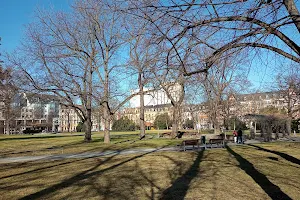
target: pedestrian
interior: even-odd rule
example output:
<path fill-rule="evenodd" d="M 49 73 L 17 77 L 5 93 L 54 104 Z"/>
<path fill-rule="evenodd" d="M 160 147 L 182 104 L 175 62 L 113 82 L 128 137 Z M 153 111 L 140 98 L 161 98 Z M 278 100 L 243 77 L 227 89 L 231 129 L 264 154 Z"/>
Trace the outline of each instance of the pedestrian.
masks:
<path fill-rule="evenodd" d="M 243 133 L 241 129 L 239 129 L 237 133 L 237 143 L 243 143 L 243 138 L 242 140 L 243 134 Z"/>
<path fill-rule="evenodd" d="M 234 143 L 237 143 L 237 135 L 238 135 L 236 131 L 236 130 L 233 131 Z"/>

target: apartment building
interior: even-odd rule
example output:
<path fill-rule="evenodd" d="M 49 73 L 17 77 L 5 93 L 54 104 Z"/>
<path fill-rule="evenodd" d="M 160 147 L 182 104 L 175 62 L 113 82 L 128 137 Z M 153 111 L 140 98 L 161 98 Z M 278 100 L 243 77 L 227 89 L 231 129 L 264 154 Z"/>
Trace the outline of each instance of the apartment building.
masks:
<path fill-rule="evenodd" d="M 229 100 L 231 103 L 230 111 L 232 115 L 241 116 L 248 114 L 260 114 L 260 111 L 265 108 L 269 107 L 273 107 L 278 109 L 279 110 L 283 110 L 287 111 L 287 110 L 289 106 L 292 111 L 296 111 L 293 114 L 295 118 L 299 118 L 299 111 L 300 101 L 299 97 L 295 93 L 291 91 L 287 95 L 287 93 L 283 91 L 280 91 L 276 92 L 269 92 L 259 93 L 245 94 L 233 96 L 231 96 Z"/>
<path fill-rule="evenodd" d="M 59 103 L 58 99 L 54 96 L 50 95 L 45 95 L 29 93 L 20 93 L 15 95 L 10 108 L 10 111 L 6 111 L 5 109 L 1 109 L 1 115 L 0 113 L 1 118 L 0 131 L 2 133 L 6 132 L 7 124 L 7 118 L 9 119 L 9 133 L 20 133 L 27 130 L 39 130 L 52 131 L 52 126 L 53 118 L 58 117 L 58 107 Z M 3 102 L 1 102 L 1 106 L 4 107 Z M 4 116 L 9 114 L 9 118 Z"/>
<path fill-rule="evenodd" d="M 235 95 L 231 95 L 226 103 L 228 107 L 229 113 L 225 114 L 223 113 L 224 111 L 220 110 L 217 119 L 221 127 L 224 121 L 224 117 L 236 116 L 241 118 L 248 114 L 259 114 L 263 109 L 271 106 L 276 108 L 279 110 L 287 110 L 288 105 L 292 106 L 293 111 L 293 116 L 296 120 L 300 118 L 300 101 L 299 97 L 291 91 L 288 94 L 281 91 L 278 92 L 270 92 L 258 93 Z M 182 108 L 183 109 L 181 119 L 182 124 L 186 119 L 191 119 L 195 121 L 195 129 L 209 129 L 214 128 L 209 116 L 210 114 L 209 105 L 206 103 L 196 105 L 183 105 Z M 172 108 L 171 104 L 162 104 L 160 105 L 150 105 L 145 106 L 145 122 L 152 123 L 154 122 L 156 116 L 163 113 L 168 113 L 171 118 L 172 114 Z M 134 121 L 137 125 L 139 122 L 139 107 L 135 107 L 133 108 L 125 108 L 123 115 Z"/>
<path fill-rule="evenodd" d="M 171 104 L 162 104 L 158 105 L 155 105 L 145 106 L 144 114 L 144 118 L 145 122 L 147 122 L 149 126 L 152 126 L 157 115 L 163 114 L 167 112 L 170 117 L 172 114 L 172 108 Z M 123 116 L 125 116 L 129 118 L 130 120 L 134 121 L 135 124 L 139 124 L 140 116 L 140 108 L 138 107 L 134 108 L 125 108 L 123 112 Z"/>
<path fill-rule="evenodd" d="M 56 123 L 55 129 L 59 132 L 75 132 L 77 131 L 76 128 L 81 121 L 82 121 L 80 118 L 78 114 L 73 107 L 69 107 L 64 105 L 60 105 L 59 108 L 59 116 L 55 123 Z M 102 128 L 100 126 L 101 122 L 101 119 L 99 119 L 98 114 L 97 116 L 95 112 L 93 113 L 92 114 L 92 131 L 98 131 Z"/>

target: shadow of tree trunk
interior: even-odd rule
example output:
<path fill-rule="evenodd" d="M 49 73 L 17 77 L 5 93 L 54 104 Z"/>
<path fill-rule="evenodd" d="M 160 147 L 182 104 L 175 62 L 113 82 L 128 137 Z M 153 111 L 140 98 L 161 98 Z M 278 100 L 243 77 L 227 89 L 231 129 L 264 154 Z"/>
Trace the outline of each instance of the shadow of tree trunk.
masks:
<path fill-rule="evenodd" d="M 45 199 L 44 195 L 45 196 L 53 193 L 64 188 L 66 188 L 80 181 L 85 180 L 91 177 L 98 175 L 100 175 L 105 172 L 111 170 L 124 164 L 134 160 L 142 157 L 148 154 L 150 154 L 157 151 L 158 150 L 154 150 L 146 153 L 135 156 L 119 163 L 114 165 L 107 168 L 96 171 L 93 170 L 95 170 L 101 165 L 102 165 L 112 159 L 119 154 L 114 155 L 101 162 L 98 163 L 94 166 L 89 169 L 78 174 L 74 176 L 64 180 L 61 182 L 53 185 L 49 187 L 32 194 L 28 195 L 24 197 L 20 198 L 20 200 L 26 200 L 41 199 Z"/>
<path fill-rule="evenodd" d="M 240 168 L 246 172 L 269 196 L 271 199 L 286 200 L 291 200 L 291 198 L 281 190 L 278 186 L 274 184 L 263 174 L 256 170 L 252 163 L 251 163 L 240 155 L 234 151 L 228 146 L 226 146 L 227 149 L 229 153 L 231 153 L 236 159 L 239 163 Z"/>
<path fill-rule="evenodd" d="M 199 171 L 199 166 L 203 156 L 203 152 L 205 151 L 200 151 L 192 166 L 187 170 L 185 174 L 175 180 L 172 184 L 172 186 L 171 186 L 164 191 L 163 192 L 160 198 L 161 199 L 172 199 L 172 200 L 176 199 L 181 200 L 179 199 L 184 199 L 185 196 L 189 187 L 189 185 L 192 180 L 192 179 L 196 177 Z"/>
<path fill-rule="evenodd" d="M 252 144 L 247 144 L 250 146 L 257 148 L 259 150 L 275 154 L 285 159 L 290 162 L 300 165 L 300 160 L 296 158 L 285 153 L 284 153 L 277 151 L 266 149 L 262 147 L 257 146 Z"/>

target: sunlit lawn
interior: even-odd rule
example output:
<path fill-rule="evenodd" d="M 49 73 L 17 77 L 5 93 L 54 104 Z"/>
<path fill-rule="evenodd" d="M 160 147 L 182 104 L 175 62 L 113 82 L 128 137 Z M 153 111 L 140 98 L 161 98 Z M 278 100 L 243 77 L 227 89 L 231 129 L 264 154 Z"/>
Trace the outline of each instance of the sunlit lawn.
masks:
<path fill-rule="evenodd" d="M 84 142 L 84 133 L 71 133 L 49 134 L 21 135 L 11 135 L 7 136 L 3 135 L 0 136 L 0 158 L 21 156 L 44 155 L 51 155 L 72 153 L 97 152 L 107 150 L 119 150 L 133 148 L 154 148 L 180 145 L 181 140 L 175 139 L 177 140 L 171 139 L 157 138 L 157 131 L 147 131 L 146 138 L 143 140 L 139 140 L 138 132 L 111 132 L 111 144 L 103 144 L 103 132 L 97 133 L 93 133 L 92 138 L 92 142 L 88 143 Z"/>
<path fill-rule="evenodd" d="M 130 199 L 245 199 L 300 199 L 300 143 L 280 143 L 270 143 L 253 146 L 246 145 L 221 149 L 207 150 L 203 152 L 154 152 L 143 154 L 121 155 L 84 159 L 69 159 L 58 161 L 51 161 L 5 164 L 0 164 L 0 199 Z"/>

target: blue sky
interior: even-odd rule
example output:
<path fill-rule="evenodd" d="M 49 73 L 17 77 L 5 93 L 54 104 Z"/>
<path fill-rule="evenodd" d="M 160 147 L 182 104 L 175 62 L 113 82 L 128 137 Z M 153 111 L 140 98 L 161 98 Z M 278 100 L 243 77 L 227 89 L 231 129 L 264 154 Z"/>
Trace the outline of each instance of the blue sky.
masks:
<path fill-rule="evenodd" d="M 0 36 L 2 39 L 0 49 L 1 47 L 1 52 L 5 51 L 10 52 L 18 46 L 20 42 L 23 37 L 25 28 L 24 25 L 28 24 L 34 20 L 34 12 L 36 8 L 42 8 L 46 9 L 52 7 L 59 10 L 64 9 L 62 10 L 66 10 L 70 7 L 68 6 L 73 0 L 2 0 L 0 3 Z"/>
<path fill-rule="evenodd" d="M 74 0 L 2 0 L 0 3 L 0 36 L 2 39 L 0 48 L 0 52 L 12 52 L 20 43 L 24 36 L 25 25 L 33 21 L 34 19 L 34 12 L 37 8 L 48 9 L 52 7 L 56 10 L 70 10 L 70 5 Z M 248 58 L 251 60 L 246 65 L 251 65 L 251 69 L 248 75 L 249 80 L 251 81 L 254 87 L 253 90 L 266 90 L 265 85 L 268 83 L 274 82 L 274 70 L 272 66 L 278 65 L 279 60 L 281 59 L 271 53 L 271 54 L 260 55 L 260 58 L 257 57 L 253 58 Z M 289 29 L 289 35 L 292 35 L 294 39 L 299 37 L 296 28 Z M 285 66 L 289 65 L 289 61 L 282 61 Z M 272 55 L 269 58 L 268 55 Z"/>

